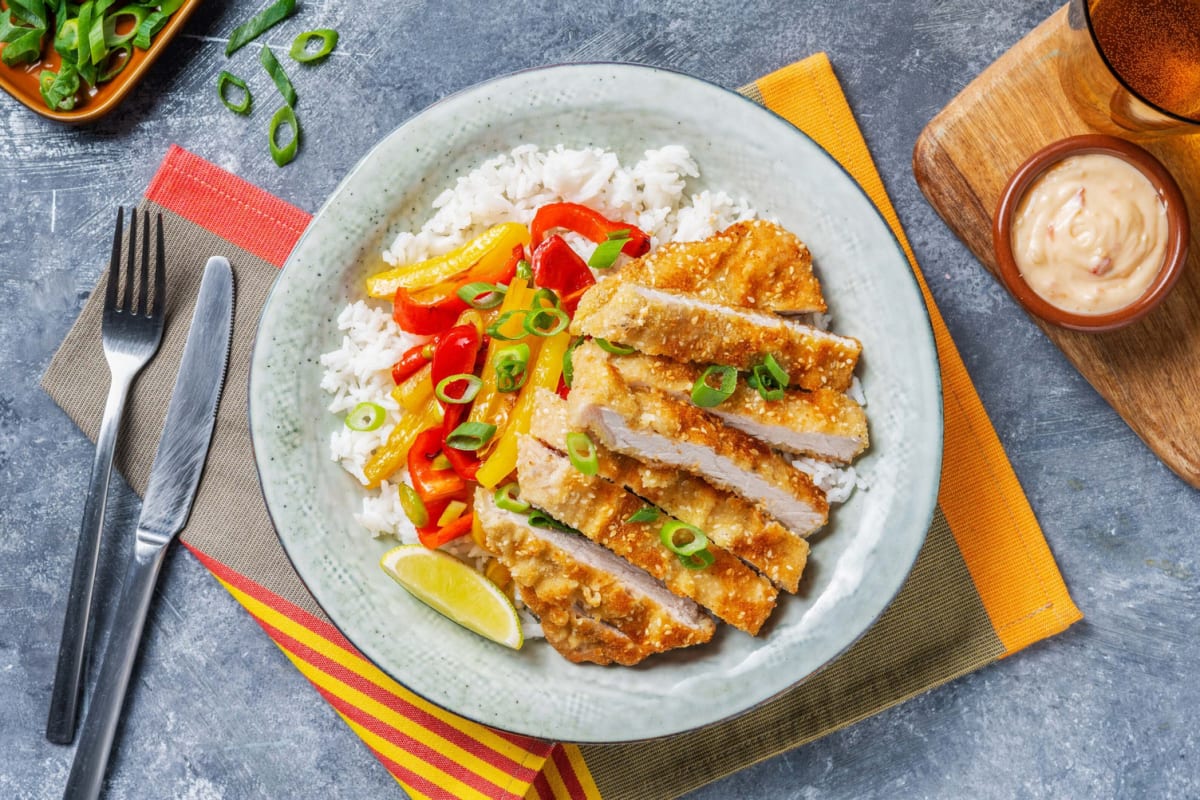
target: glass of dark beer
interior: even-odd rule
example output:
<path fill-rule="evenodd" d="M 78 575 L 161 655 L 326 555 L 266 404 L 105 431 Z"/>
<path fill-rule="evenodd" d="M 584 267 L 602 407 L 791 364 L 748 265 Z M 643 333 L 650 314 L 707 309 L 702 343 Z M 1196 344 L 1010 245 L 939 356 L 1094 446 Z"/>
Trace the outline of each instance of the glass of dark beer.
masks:
<path fill-rule="evenodd" d="M 1200 0 L 1070 0 L 1059 78 L 1068 96 L 1089 125 L 1100 131 L 1135 136 L 1200 133 Z"/>

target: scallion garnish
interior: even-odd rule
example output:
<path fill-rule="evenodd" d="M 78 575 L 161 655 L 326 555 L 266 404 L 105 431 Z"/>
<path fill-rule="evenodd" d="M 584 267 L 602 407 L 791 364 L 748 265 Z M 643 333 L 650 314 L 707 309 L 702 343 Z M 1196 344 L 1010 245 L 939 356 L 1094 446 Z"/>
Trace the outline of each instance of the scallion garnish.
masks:
<path fill-rule="evenodd" d="M 539 288 L 533 296 L 530 305 L 532 310 L 543 308 L 551 309 L 556 308 L 561 308 L 560 302 L 558 296 L 553 290 L 546 288 Z"/>
<path fill-rule="evenodd" d="M 578 432 L 568 432 L 565 437 L 568 456 L 573 466 L 585 475 L 596 475 L 598 471 L 598 457 L 595 445 L 586 433 Z"/>
<path fill-rule="evenodd" d="M 573 382 L 573 352 L 585 341 L 584 337 L 579 337 L 569 344 L 563 356 L 562 377 L 565 385 L 571 389 Z"/>
<path fill-rule="evenodd" d="M 297 98 L 294 88 L 281 65 L 270 48 L 264 45 L 260 51 L 260 62 L 275 84 L 288 106 L 296 107 Z"/>
<path fill-rule="evenodd" d="M 518 261 L 516 269 L 516 277 L 522 278 L 527 280 L 532 277 L 532 271 L 530 262 L 524 258 Z"/>
<path fill-rule="evenodd" d="M 457 296 L 473 308 L 484 310 L 495 308 L 503 302 L 507 290 L 505 286 L 491 284 L 483 282 L 473 282 L 460 287 L 456 292 Z"/>
<path fill-rule="evenodd" d="M 452 469 L 453 466 L 448 457 L 443 453 L 439 453 L 430 463 L 430 468 L 435 471 L 446 471 Z"/>
<path fill-rule="evenodd" d="M 531 507 L 529 503 L 519 497 L 519 484 L 514 481 L 506 484 L 497 489 L 494 496 L 496 505 L 501 509 L 518 513 L 528 513 Z"/>
<path fill-rule="evenodd" d="M 569 324 L 570 320 L 566 312 L 558 308 L 536 308 L 528 312 L 523 322 L 524 329 L 530 334 L 542 337 L 547 337 L 555 335 L 566 329 Z"/>
<path fill-rule="evenodd" d="M 231 35 L 225 51 L 227 57 L 272 27 L 293 14 L 295 10 L 295 0 L 278 0 L 245 23 L 235 28 Z"/>
<path fill-rule="evenodd" d="M 483 447 L 495 434 L 497 428 L 494 424 L 471 421 L 460 424 L 447 435 L 445 442 L 446 446 L 465 451 L 476 451 Z"/>
<path fill-rule="evenodd" d="M 768 353 L 764 356 L 762 364 L 778 385 L 785 388 L 789 385 L 790 381 L 788 373 L 783 369 L 774 356 Z"/>
<path fill-rule="evenodd" d="M 133 48 L 128 44 L 119 44 L 107 52 L 100 65 L 102 69 L 97 76 L 97 82 L 107 82 L 123 71 L 130 62 Z"/>
<path fill-rule="evenodd" d="M 675 520 L 671 520 L 663 524 L 660 530 L 660 540 L 662 544 L 674 553 L 681 556 L 688 556 L 693 555 L 705 549 L 708 543 L 706 534 L 695 526 Z"/>
<path fill-rule="evenodd" d="M 519 316 L 526 317 L 530 313 L 528 309 L 519 309 L 512 311 L 507 311 L 503 313 L 486 329 L 486 333 L 493 339 L 501 341 L 516 341 L 525 338 L 528 334 L 527 329 L 523 324 L 522 333 L 516 336 L 508 336 L 502 329 L 510 320 Z"/>
<path fill-rule="evenodd" d="M 590 268 L 599 270 L 611 268 L 615 263 L 623 247 L 629 240 L 629 231 L 611 233 L 605 241 L 599 244 L 588 260 L 587 264 Z"/>
<path fill-rule="evenodd" d="M 498 391 L 505 393 L 516 391 L 523 387 L 528 377 L 528 364 L 531 354 L 529 346 L 523 342 L 503 347 L 498 349 L 493 360 L 493 366 L 495 370 Z"/>
<path fill-rule="evenodd" d="M 435 394 L 438 399 L 447 404 L 467 404 L 474 400 L 482 385 L 481 379 L 470 373 L 459 373 L 444 378 L 435 386 Z M 460 385 L 464 387 L 457 397 L 450 394 L 450 387 Z"/>
<path fill-rule="evenodd" d="M 294 60 L 301 63 L 309 63 L 320 60 L 328 56 L 337 45 L 339 36 L 336 30 L 330 29 L 317 29 L 299 34 L 294 41 L 289 52 L 290 57 Z M 308 47 L 311 42 L 318 39 L 321 43 L 320 49 L 311 52 Z"/>
<path fill-rule="evenodd" d="M 577 532 L 575 529 L 555 519 L 539 509 L 532 509 L 529 515 L 528 521 L 531 526 L 536 527 L 551 529 L 563 532 Z"/>
<path fill-rule="evenodd" d="M 715 563 L 715 558 L 708 549 L 703 549 L 693 554 L 686 556 L 680 555 L 679 559 L 683 566 L 688 569 L 694 571 L 702 570 Z"/>
<path fill-rule="evenodd" d="M 712 365 L 706 368 L 694 384 L 691 393 L 692 402 L 698 407 L 707 408 L 715 407 L 729 398 L 735 392 L 738 372 L 733 366 Z M 715 376 L 716 386 L 712 385 Z"/>
<path fill-rule="evenodd" d="M 780 401 L 785 395 L 785 390 L 789 383 L 789 377 L 772 355 L 767 354 L 761 363 L 754 366 L 751 373 L 747 378 L 747 384 L 756 390 L 765 401 Z"/>
<path fill-rule="evenodd" d="M 662 513 L 654 506 L 648 505 L 643 507 L 626 519 L 626 523 L 652 523 L 658 521 Z"/>
<path fill-rule="evenodd" d="M 609 232 L 606 236 L 606 240 L 629 239 L 631 234 L 631 229 L 626 228 Z"/>
<path fill-rule="evenodd" d="M 139 25 L 133 38 L 133 43 L 137 48 L 148 49 L 152 39 L 167 23 L 170 16 L 182 6 L 184 0 L 166 0 L 160 3 L 157 10 L 148 14 Z"/>
<path fill-rule="evenodd" d="M 400 505 L 406 516 L 413 525 L 418 528 L 427 526 L 429 522 L 428 510 L 419 494 L 410 486 L 404 483 L 399 483 L 398 490 Z"/>
<path fill-rule="evenodd" d="M 345 418 L 345 425 L 352 430 L 360 432 L 367 432 L 375 430 L 382 426 L 386 417 L 386 413 L 383 407 L 373 402 L 363 402 L 355 406 Z"/>
<path fill-rule="evenodd" d="M 614 344 L 605 339 L 596 337 L 594 340 L 599 347 L 605 351 L 615 355 L 627 355 L 635 352 L 635 348 L 628 346 Z"/>
<path fill-rule="evenodd" d="M 128 42 L 135 37 L 140 26 L 151 13 L 151 8 L 137 5 L 127 5 L 107 16 L 104 20 L 103 29 L 105 44 L 111 48 Z M 122 18 L 127 18 L 132 21 L 125 33 L 121 34 L 116 33 L 116 28 Z"/>
<path fill-rule="evenodd" d="M 273 159 L 278 166 L 282 167 L 289 163 L 295 158 L 301 133 L 295 113 L 291 105 L 285 105 L 276 111 L 271 120 L 269 130 L 270 151 Z M 291 126 L 292 135 L 289 141 L 281 147 L 278 143 L 279 129 L 285 125 Z"/>
<path fill-rule="evenodd" d="M 227 108 L 235 113 L 244 115 L 249 113 L 252 102 L 252 96 L 245 82 L 227 71 L 223 71 L 219 74 L 217 86 L 219 95 L 222 102 Z M 228 92 L 229 85 L 241 90 L 242 94 L 241 102 L 236 104 L 230 100 Z"/>

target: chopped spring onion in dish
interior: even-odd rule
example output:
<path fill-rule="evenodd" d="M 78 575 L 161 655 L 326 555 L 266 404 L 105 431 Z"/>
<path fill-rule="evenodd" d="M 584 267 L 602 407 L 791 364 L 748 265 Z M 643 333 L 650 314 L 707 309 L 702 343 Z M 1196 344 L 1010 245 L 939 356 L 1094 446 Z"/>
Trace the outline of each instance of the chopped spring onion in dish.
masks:
<path fill-rule="evenodd" d="M 487 327 L 486 332 L 491 338 L 501 341 L 515 341 L 525 338 L 528 334 L 527 329 L 524 324 L 524 320 L 530 313 L 530 309 L 519 309 L 502 312 L 495 322 Z M 509 321 L 516 318 L 521 318 L 523 322 L 521 333 L 515 336 L 510 336 L 505 333 L 504 329 Z"/>
<path fill-rule="evenodd" d="M 626 523 L 652 523 L 658 521 L 662 513 L 656 507 L 647 505 L 640 509 L 626 519 Z"/>
<path fill-rule="evenodd" d="M 784 398 L 786 389 L 790 381 L 788 374 L 771 354 L 767 354 L 761 363 L 754 366 L 751 373 L 747 379 L 747 383 L 758 392 L 763 399 L 769 401 L 777 401 Z"/>
<path fill-rule="evenodd" d="M 293 108 L 296 106 L 297 98 L 295 90 L 282 66 L 277 59 L 269 46 L 264 45 L 260 51 L 260 62 L 274 83 L 287 104 Z"/>
<path fill-rule="evenodd" d="M 426 505 L 415 489 L 405 483 L 398 484 L 399 502 L 406 517 L 417 529 L 429 525 L 429 515 Z"/>
<path fill-rule="evenodd" d="M 690 570 L 696 571 L 704 569 L 715 563 L 715 558 L 709 550 L 703 549 L 694 554 L 687 556 L 679 556 L 680 561 L 684 567 Z"/>
<path fill-rule="evenodd" d="M 483 282 L 471 282 L 457 289 L 456 294 L 464 302 L 474 309 L 487 310 L 498 307 L 503 303 L 507 290 L 504 285 L 495 285 Z"/>
<path fill-rule="evenodd" d="M 298 145 L 301 132 L 294 110 L 291 105 L 283 105 L 273 116 L 270 123 L 269 134 L 270 151 L 273 159 L 278 166 L 282 167 L 294 160 L 298 149 Z M 287 143 L 281 146 L 279 142 L 279 130 L 286 125 L 291 127 L 291 138 Z"/>
<path fill-rule="evenodd" d="M 702 408 L 710 408 L 721 404 L 733 394 L 736 388 L 738 374 L 737 369 L 731 366 L 712 365 L 707 367 L 696 381 L 691 391 L 691 399 L 694 404 Z M 715 378 L 716 386 L 712 385 Z"/>
<path fill-rule="evenodd" d="M 598 457 L 595 445 L 591 439 L 586 433 L 578 432 L 568 432 L 565 437 L 568 455 L 573 466 L 585 475 L 596 475 L 598 471 Z"/>
<path fill-rule="evenodd" d="M 519 391 L 527 381 L 529 371 L 528 366 L 531 355 L 529 345 L 522 342 L 517 344 L 503 347 L 497 350 L 493 363 L 496 375 L 497 391 L 504 393 Z"/>
<path fill-rule="evenodd" d="M 600 348 L 611 354 L 618 355 L 628 355 L 635 352 L 635 348 L 627 346 L 615 344 L 603 338 L 595 338 L 594 340 Z"/>
<path fill-rule="evenodd" d="M 239 49 L 255 39 L 272 27 L 295 13 L 295 0 L 277 0 L 245 23 L 234 29 L 225 50 L 225 55 L 230 56 Z"/>
<path fill-rule="evenodd" d="M 577 532 L 575 529 L 560 522 L 539 509 L 532 509 L 529 515 L 529 524 L 534 527 L 540 527 L 565 532 Z"/>
<path fill-rule="evenodd" d="M 339 36 L 337 31 L 332 29 L 318 29 L 304 32 L 296 37 L 290 49 L 289 54 L 292 59 L 301 63 L 310 63 L 324 59 L 333 51 L 337 44 Z M 309 50 L 309 43 L 320 40 L 320 47 L 316 50 Z"/>
<path fill-rule="evenodd" d="M 537 308 L 528 312 L 524 320 L 524 329 L 530 334 L 541 337 L 550 337 L 562 332 L 566 329 L 570 322 L 570 318 L 565 311 L 555 308 Z"/>
<path fill-rule="evenodd" d="M 572 357 L 575 350 L 585 341 L 585 337 L 579 337 L 570 343 L 563 356 L 562 375 L 564 383 L 567 388 L 571 388 L 573 383 L 574 373 L 573 362 Z"/>
<path fill-rule="evenodd" d="M 708 540 L 706 534 L 698 528 L 692 525 L 674 520 L 664 523 L 660 531 L 660 539 L 663 545 L 677 555 L 684 556 L 689 556 L 707 548 Z"/>
<path fill-rule="evenodd" d="M 515 480 L 505 484 L 496 490 L 494 497 L 496 505 L 501 509 L 518 513 L 529 513 L 531 505 L 519 497 L 519 485 Z"/>
<path fill-rule="evenodd" d="M 540 288 L 534 294 L 531 301 L 531 309 L 536 310 L 540 308 L 551 309 L 557 309 L 561 308 L 561 304 L 557 295 L 553 290 L 545 288 Z"/>
<path fill-rule="evenodd" d="M 252 95 L 245 82 L 241 79 L 227 71 L 222 71 L 218 77 L 217 90 L 222 103 L 230 110 L 235 113 L 244 115 L 250 112 L 252 101 Z M 230 99 L 228 87 L 232 86 L 241 91 L 242 97 L 241 102 L 235 103 Z"/>
<path fill-rule="evenodd" d="M 588 267 L 599 270 L 608 269 L 614 265 L 623 248 L 630 239 L 630 230 L 610 232 L 605 240 L 599 244 L 587 262 Z"/>
<path fill-rule="evenodd" d="M 362 432 L 374 431 L 383 425 L 386 415 L 384 408 L 375 402 L 361 402 L 345 417 L 345 425 L 352 430 Z"/>
<path fill-rule="evenodd" d="M 465 451 L 477 451 L 489 442 L 496 432 L 496 426 L 492 424 L 468 421 L 457 426 L 452 432 L 447 435 L 445 442 L 446 446 Z"/>
<path fill-rule="evenodd" d="M 455 405 L 464 405 L 472 402 L 482 387 L 482 380 L 473 374 L 465 373 L 459 373 L 444 378 L 436 385 L 434 393 L 437 398 L 444 403 Z M 450 394 L 450 386 L 462 385 L 464 389 L 456 395 Z"/>

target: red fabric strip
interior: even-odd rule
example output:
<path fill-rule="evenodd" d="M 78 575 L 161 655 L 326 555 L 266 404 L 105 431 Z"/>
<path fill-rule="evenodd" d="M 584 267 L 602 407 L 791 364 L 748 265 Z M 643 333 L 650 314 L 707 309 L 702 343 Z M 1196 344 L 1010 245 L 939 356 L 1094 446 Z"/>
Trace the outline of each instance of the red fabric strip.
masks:
<path fill-rule="evenodd" d="M 176 145 L 172 145 L 145 194 L 147 198 L 277 267 L 281 267 L 311 219 L 309 214 Z"/>
<path fill-rule="evenodd" d="M 538 800 L 555 800 L 552 788 L 551 788 L 547 777 L 544 770 L 538 772 L 538 774 L 532 785 L 537 794 Z"/>
<path fill-rule="evenodd" d="M 587 800 L 586 794 L 562 745 L 557 743 L 552 750 L 551 757 L 558 769 L 564 785 L 573 800 Z"/>

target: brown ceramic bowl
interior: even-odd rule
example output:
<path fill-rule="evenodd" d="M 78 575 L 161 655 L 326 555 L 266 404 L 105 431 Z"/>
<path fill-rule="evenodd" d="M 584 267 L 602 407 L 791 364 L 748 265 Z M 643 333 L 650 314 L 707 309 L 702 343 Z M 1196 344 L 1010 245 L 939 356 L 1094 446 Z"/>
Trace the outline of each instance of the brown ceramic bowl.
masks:
<path fill-rule="evenodd" d="M 1045 321 L 1069 329 L 1093 332 L 1109 331 L 1133 323 L 1147 314 L 1163 300 L 1177 281 L 1185 265 L 1190 232 L 1188 213 L 1182 193 L 1172 176 L 1156 158 L 1140 147 L 1120 138 L 1096 134 L 1072 137 L 1055 142 L 1038 151 L 1019 167 L 1009 180 L 1001 196 L 993 223 L 993 242 L 1000 278 L 1011 294 L 1028 312 Z M 1098 153 L 1118 157 L 1137 168 L 1154 186 L 1166 208 L 1168 219 L 1168 239 L 1164 262 L 1156 277 L 1141 297 L 1128 306 L 1104 314 L 1086 315 L 1070 312 L 1053 305 L 1036 293 L 1024 280 L 1015 261 L 1011 244 L 1012 224 L 1025 191 L 1049 168 L 1068 156 Z"/>

